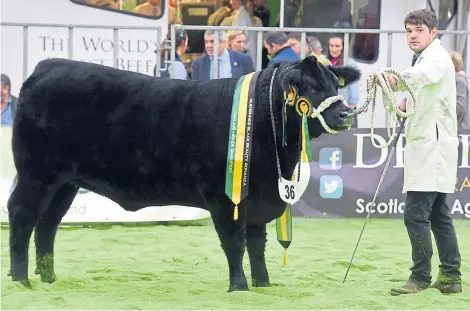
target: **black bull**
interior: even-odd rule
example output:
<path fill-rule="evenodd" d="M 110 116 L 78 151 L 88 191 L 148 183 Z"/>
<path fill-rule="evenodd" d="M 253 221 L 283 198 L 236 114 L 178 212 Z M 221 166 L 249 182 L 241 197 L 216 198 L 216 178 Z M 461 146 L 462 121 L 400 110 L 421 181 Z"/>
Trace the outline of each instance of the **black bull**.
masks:
<path fill-rule="evenodd" d="M 147 206 L 174 205 L 195 206 L 209 211 L 228 261 L 230 283 L 229 290 L 249 290 L 242 263 L 246 246 L 249 256 L 253 286 L 270 286 L 265 262 L 266 224 L 283 214 L 286 204 L 280 199 L 273 132 L 270 114 L 269 90 L 274 68 L 278 68 L 273 81 L 272 95 L 281 170 L 284 179 L 290 179 L 299 156 L 298 141 L 301 119 L 293 107 L 287 107 L 286 147 L 281 146 L 282 138 L 281 112 L 284 100 L 284 92 L 291 85 L 297 86 L 299 95 L 308 97 L 315 108 L 327 98 L 338 94 L 338 76 L 345 80 L 344 87 L 360 78 L 360 71 L 350 67 L 325 67 L 317 62 L 316 57 L 309 57 L 302 61 L 278 64 L 262 70 L 256 83 L 249 193 L 239 206 L 239 220 L 233 220 L 234 205 L 225 193 L 225 171 L 232 101 L 237 78 L 221 79 L 202 82 L 161 79 L 89 63 L 55 59 L 41 61 L 22 86 L 13 130 L 12 147 L 18 182 L 8 201 L 10 234 L 11 277 L 30 288 L 28 276 L 28 244 L 35 227 L 36 271 L 44 282 L 55 282 L 53 250 L 57 228 L 81 186 L 113 200 L 128 211 L 136 211 Z M 344 129 L 344 125 L 352 117 L 352 110 L 339 100 L 321 114 L 331 128 Z M 311 139 L 325 132 L 318 119 L 308 119 Z"/>

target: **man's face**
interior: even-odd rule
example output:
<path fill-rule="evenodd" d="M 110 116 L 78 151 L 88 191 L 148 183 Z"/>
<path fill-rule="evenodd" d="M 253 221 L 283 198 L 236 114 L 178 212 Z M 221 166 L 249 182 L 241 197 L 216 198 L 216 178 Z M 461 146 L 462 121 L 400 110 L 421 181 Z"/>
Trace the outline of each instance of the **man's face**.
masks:
<path fill-rule="evenodd" d="M 301 54 L 301 42 L 298 40 L 293 38 L 289 38 L 287 42 L 291 47 L 296 54 L 300 56 Z M 305 53 L 308 54 L 309 52 L 309 47 L 307 43 L 306 42 L 305 49 Z"/>
<path fill-rule="evenodd" d="M 233 9 L 235 10 L 240 8 L 241 6 L 241 0 L 230 0 L 230 3 Z"/>
<path fill-rule="evenodd" d="M 432 41 L 436 35 L 437 29 L 435 28 L 431 30 L 424 24 L 418 25 L 406 24 L 406 34 L 407 42 L 411 50 L 418 53 L 424 50 Z"/>
<path fill-rule="evenodd" d="M 293 38 L 289 38 L 287 42 L 291 47 L 297 55 L 300 55 L 301 51 L 301 45 L 299 41 Z"/>
<path fill-rule="evenodd" d="M 281 47 L 278 45 L 274 44 L 270 45 L 265 42 L 264 41 L 264 46 L 266 49 L 268 54 L 272 56 L 277 53 L 280 49 Z"/>
<path fill-rule="evenodd" d="M 213 55 L 214 57 L 214 46 L 215 34 L 209 34 L 211 35 L 206 35 L 204 38 L 205 44 L 205 48 L 208 55 L 212 57 Z M 221 55 L 224 50 L 225 50 L 226 46 L 226 40 L 219 40 L 219 46 L 218 51 L 219 49 L 219 54 L 217 55 Z"/>

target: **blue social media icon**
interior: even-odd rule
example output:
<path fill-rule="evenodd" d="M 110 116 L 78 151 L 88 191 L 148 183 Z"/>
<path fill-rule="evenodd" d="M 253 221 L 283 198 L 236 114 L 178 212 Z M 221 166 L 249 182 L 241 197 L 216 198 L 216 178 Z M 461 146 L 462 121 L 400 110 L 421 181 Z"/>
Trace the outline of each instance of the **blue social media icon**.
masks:
<path fill-rule="evenodd" d="M 328 170 L 337 170 L 341 169 L 342 165 L 342 152 L 340 148 L 329 147 L 325 147 L 320 150 L 319 161 L 319 165 L 321 169 Z"/>
<path fill-rule="evenodd" d="M 343 196 L 343 180 L 341 176 L 335 175 L 323 175 L 320 179 L 320 195 L 322 198 L 331 199 L 337 199 Z"/>

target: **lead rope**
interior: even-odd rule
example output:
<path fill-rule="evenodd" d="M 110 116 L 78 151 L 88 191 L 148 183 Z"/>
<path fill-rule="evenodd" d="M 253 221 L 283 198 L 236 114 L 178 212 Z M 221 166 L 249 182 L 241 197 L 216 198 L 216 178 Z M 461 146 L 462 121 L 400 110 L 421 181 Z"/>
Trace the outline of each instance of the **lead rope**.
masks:
<path fill-rule="evenodd" d="M 415 92 L 399 72 L 391 68 L 387 67 L 381 70 L 373 72 L 369 77 L 367 81 L 367 96 L 364 105 L 354 111 L 355 114 L 360 114 L 367 111 L 370 105 L 372 106 L 371 111 L 371 141 L 373 146 L 380 149 L 387 147 L 392 143 L 397 134 L 397 127 L 399 123 L 398 117 L 407 118 L 414 115 L 419 108 L 419 103 Z M 387 124 L 386 126 L 389 139 L 385 144 L 380 145 L 375 142 L 374 135 L 374 124 L 376 103 L 377 91 L 377 86 L 380 86 L 382 90 L 383 103 L 387 113 Z M 385 73 L 392 73 L 397 79 L 397 83 L 402 83 L 407 91 L 411 94 L 412 100 L 407 102 L 407 112 L 403 112 L 396 106 L 396 98 L 387 78 L 386 78 Z"/>

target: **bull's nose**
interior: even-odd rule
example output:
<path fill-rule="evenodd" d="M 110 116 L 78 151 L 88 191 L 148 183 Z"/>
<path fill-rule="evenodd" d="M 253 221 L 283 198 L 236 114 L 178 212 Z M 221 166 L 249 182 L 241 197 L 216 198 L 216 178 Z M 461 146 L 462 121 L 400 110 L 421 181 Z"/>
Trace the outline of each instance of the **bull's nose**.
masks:
<path fill-rule="evenodd" d="M 343 111 L 344 112 L 340 112 L 340 118 L 343 119 L 348 119 L 353 117 L 354 116 L 354 112 L 352 111 L 349 112 Z"/>

